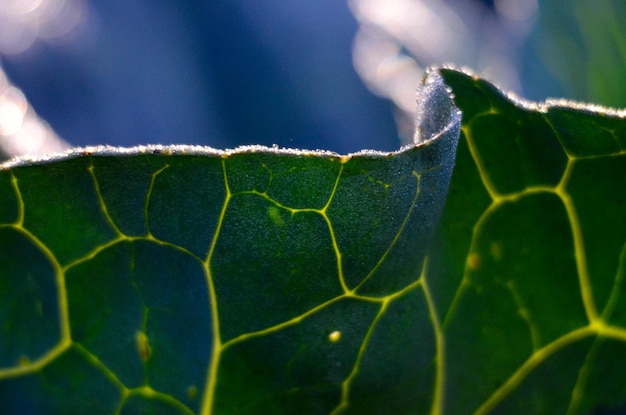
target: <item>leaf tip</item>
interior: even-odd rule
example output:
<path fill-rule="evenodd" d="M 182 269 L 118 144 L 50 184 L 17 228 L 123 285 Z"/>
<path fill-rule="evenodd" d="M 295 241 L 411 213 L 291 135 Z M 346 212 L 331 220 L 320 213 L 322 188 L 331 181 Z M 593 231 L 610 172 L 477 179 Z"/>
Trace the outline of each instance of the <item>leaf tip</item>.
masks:
<path fill-rule="evenodd" d="M 450 130 L 458 129 L 460 134 L 461 113 L 455 104 L 451 90 L 447 87 L 442 76 L 434 69 L 429 69 L 422 80 L 422 84 L 417 92 L 417 107 L 416 126 L 414 140 L 415 143 L 423 143 L 431 140 Z"/>

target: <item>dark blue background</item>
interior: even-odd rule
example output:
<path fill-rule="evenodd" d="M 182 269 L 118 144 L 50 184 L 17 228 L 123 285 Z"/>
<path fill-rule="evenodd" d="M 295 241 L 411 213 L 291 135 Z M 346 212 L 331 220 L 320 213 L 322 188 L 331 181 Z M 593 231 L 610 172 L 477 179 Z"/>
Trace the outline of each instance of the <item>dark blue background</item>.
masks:
<path fill-rule="evenodd" d="M 63 46 L 52 46 L 40 41 L 24 53 L 3 58 L 5 69 L 11 80 L 22 89 L 41 117 L 48 121 L 58 134 L 75 145 L 106 144 L 117 145 L 186 143 L 225 147 L 257 143 L 292 147 L 328 149 L 344 153 L 365 148 L 394 151 L 400 145 L 390 103 L 374 96 L 367 90 L 353 68 L 351 50 L 357 24 L 344 1 L 328 0 L 276 0 L 269 2 L 255 2 L 247 0 L 178 2 L 93 0 L 89 4 L 96 19 L 86 22 L 94 28 L 91 37 Z"/>

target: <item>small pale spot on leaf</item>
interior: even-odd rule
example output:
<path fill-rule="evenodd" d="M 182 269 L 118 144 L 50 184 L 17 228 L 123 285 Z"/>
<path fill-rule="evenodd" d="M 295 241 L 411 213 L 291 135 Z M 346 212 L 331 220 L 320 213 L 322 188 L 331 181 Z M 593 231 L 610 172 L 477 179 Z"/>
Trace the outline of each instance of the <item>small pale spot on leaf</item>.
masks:
<path fill-rule="evenodd" d="M 473 253 L 467 256 L 467 266 L 472 270 L 476 270 L 480 268 L 481 262 L 481 256 L 475 253 Z"/>
<path fill-rule="evenodd" d="M 23 367 L 28 366 L 32 363 L 31 362 L 28 356 L 22 355 L 18 358 L 18 365 Z"/>
<path fill-rule="evenodd" d="M 378 180 L 370 176 L 367 178 L 369 179 L 367 180 L 371 182 L 383 186 L 387 191 L 390 186 L 389 184 L 384 182 L 380 180 Z"/>
<path fill-rule="evenodd" d="M 192 385 L 188 387 L 186 392 L 188 400 L 193 400 L 197 397 L 198 391 L 197 387 L 194 385 Z"/>
<path fill-rule="evenodd" d="M 499 242 L 492 242 L 490 246 L 490 253 L 494 260 L 499 261 L 502 259 L 502 244 Z"/>
<path fill-rule="evenodd" d="M 143 331 L 138 331 L 135 338 L 136 342 L 137 351 L 140 358 L 145 362 L 150 358 L 151 354 L 151 347 L 147 336 Z"/>
<path fill-rule="evenodd" d="M 341 338 L 341 332 L 339 331 L 333 331 L 333 332 L 329 334 L 328 338 L 330 342 L 335 343 L 337 343 Z"/>
<path fill-rule="evenodd" d="M 281 227 L 285 225 L 285 222 L 281 215 L 279 208 L 278 208 L 274 206 L 270 206 L 269 208 L 268 206 L 268 214 L 273 223 L 277 226 Z"/>

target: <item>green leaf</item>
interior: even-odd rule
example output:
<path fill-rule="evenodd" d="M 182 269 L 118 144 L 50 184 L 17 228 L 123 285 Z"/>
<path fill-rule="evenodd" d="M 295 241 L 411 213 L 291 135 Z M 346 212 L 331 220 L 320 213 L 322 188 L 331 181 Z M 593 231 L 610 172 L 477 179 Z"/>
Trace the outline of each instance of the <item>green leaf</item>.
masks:
<path fill-rule="evenodd" d="M 435 248 L 429 258 L 427 276 L 441 321 L 441 347 L 437 352 L 441 379 L 440 414 L 583 414 L 601 408 L 623 407 L 626 402 L 626 363 L 626 297 L 624 275 L 626 269 L 626 122 L 624 114 L 568 102 L 528 103 L 507 96 L 483 79 L 450 69 L 440 71 L 464 115 L 455 168 Z"/>
<path fill-rule="evenodd" d="M 207 149 L 169 148 L 75 150 L 70 155 L 43 161 L 15 163 L 0 169 L 0 399 L 4 413 L 37 414 L 186 414 L 331 413 L 417 409 L 429 403 L 436 374 L 432 359 L 435 343 L 429 290 L 420 274 L 444 204 L 460 130 L 460 116 L 440 78 L 433 78 L 422 92 L 420 130 L 426 142 L 391 154 L 365 152 L 343 157 L 332 153 L 278 150 L 256 147 L 224 152 Z"/>
<path fill-rule="evenodd" d="M 0 398 L 8 413 L 197 414 L 261 413 L 362 414 L 583 414 L 626 407 L 626 277 L 626 122 L 624 113 L 564 102 L 528 103 L 506 95 L 485 80 L 463 72 L 445 69 L 427 74 L 419 103 L 418 134 L 427 142 L 392 154 L 366 153 L 351 155 L 249 148 L 234 152 L 154 147 L 138 151 L 105 150 L 76 152 L 57 161 L 9 164 L 0 171 Z M 462 127 L 446 88 L 447 84 L 463 114 Z"/>

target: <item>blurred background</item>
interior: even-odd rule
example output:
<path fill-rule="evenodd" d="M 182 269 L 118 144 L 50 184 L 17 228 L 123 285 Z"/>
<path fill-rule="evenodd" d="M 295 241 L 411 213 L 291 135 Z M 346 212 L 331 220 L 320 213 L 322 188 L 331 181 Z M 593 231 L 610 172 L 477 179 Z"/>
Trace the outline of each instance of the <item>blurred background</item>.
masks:
<path fill-rule="evenodd" d="M 277 0 L 192 0 L 181 2 L 102 0 L 0 0 L 0 157 L 56 151 L 71 146 L 106 144 L 121 146 L 184 143 L 230 148 L 249 143 L 329 150 L 345 153 L 362 149 L 395 150 L 412 138 L 416 88 L 426 67 L 447 63 L 468 67 L 521 96 L 533 100 L 562 97 L 625 108 L 626 104 L 626 2 L 610 0 Z"/>

